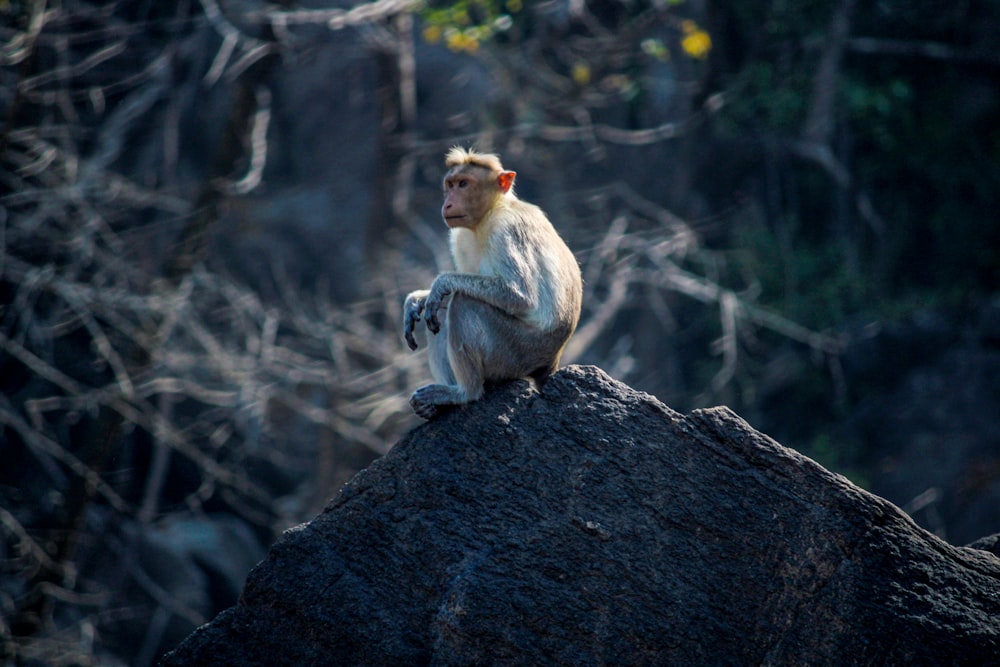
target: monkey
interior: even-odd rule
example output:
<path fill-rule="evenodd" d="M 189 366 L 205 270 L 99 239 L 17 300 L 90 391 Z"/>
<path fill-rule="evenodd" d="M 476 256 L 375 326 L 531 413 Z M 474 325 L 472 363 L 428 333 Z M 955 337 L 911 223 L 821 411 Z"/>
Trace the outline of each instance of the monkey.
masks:
<path fill-rule="evenodd" d="M 419 417 L 430 420 L 448 408 L 481 399 L 485 383 L 531 377 L 539 391 L 558 367 L 564 348 L 578 325 L 582 301 L 582 276 L 574 255 L 540 208 L 517 198 L 513 188 L 516 172 L 503 169 L 499 156 L 455 146 L 446 154 L 441 215 L 449 230 L 450 251 L 457 271 L 438 274 L 429 289 L 413 291 L 404 299 L 403 336 L 411 351 L 419 346 L 413 334 L 421 321 L 428 332 L 429 367 L 436 383 L 419 387 L 410 397 L 410 405 Z"/>

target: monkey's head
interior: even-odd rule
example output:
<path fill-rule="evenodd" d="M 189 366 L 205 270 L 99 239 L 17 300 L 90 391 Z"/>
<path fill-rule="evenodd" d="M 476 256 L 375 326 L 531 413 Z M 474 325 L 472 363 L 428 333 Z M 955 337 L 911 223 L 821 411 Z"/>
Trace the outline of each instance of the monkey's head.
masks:
<path fill-rule="evenodd" d="M 442 217 L 449 227 L 475 228 L 491 209 L 495 206 L 500 198 L 510 193 L 516 174 L 512 171 L 504 170 L 497 155 L 480 153 L 454 146 L 446 156 L 446 166 L 450 168 L 443 180 L 444 200 L 442 208 Z"/>

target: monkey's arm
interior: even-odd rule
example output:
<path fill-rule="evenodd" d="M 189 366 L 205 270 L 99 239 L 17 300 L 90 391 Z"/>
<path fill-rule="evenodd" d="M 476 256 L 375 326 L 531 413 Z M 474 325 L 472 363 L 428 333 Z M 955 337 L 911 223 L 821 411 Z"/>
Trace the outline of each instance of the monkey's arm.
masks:
<path fill-rule="evenodd" d="M 446 272 L 437 276 L 424 303 L 425 320 L 430 331 L 436 334 L 441 329 L 436 313 L 448 296 L 458 293 L 483 302 L 516 317 L 522 317 L 536 307 L 536 297 L 522 281 L 496 276 Z"/>
<path fill-rule="evenodd" d="M 418 346 L 413 334 L 415 325 L 420 319 L 425 307 L 425 302 L 430 292 L 429 290 L 417 290 L 409 294 L 406 298 L 404 304 L 403 325 L 404 337 L 408 345 L 411 350 L 416 350 Z"/>

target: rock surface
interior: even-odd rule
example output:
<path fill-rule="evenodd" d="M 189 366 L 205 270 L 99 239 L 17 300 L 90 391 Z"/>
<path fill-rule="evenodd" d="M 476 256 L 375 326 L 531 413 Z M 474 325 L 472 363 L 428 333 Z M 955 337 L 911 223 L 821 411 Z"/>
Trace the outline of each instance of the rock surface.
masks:
<path fill-rule="evenodd" d="M 315 520 L 288 531 L 249 576 L 239 603 L 194 633 L 163 661 L 162 665 L 459 665 L 492 664 L 596 665 L 851 664 L 907 665 L 1000 664 L 1000 559 L 987 551 L 949 545 L 916 526 L 901 510 L 759 433 L 725 408 L 697 411 L 685 416 L 589 367 L 570 367 L 552 377 L 541 396 L 521 381 L 494 388 L 481 400 L 415 429 L 386 455 L 354 478 Z"/>

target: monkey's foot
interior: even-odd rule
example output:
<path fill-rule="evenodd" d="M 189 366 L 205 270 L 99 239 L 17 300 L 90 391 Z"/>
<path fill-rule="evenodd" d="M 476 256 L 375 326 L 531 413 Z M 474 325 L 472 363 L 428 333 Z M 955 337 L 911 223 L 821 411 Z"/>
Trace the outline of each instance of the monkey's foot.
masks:
<path fill-rule="evenodd" d="M 430 384 L 418 388 L 412 395 L 409 402 L 415 413 L 423 419 L 430 420 L 438 416 L 446 409 L 454 406 L 463 402 L 460 388 L 438 384 Z"/>

